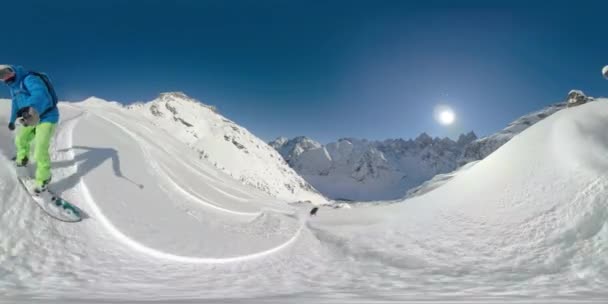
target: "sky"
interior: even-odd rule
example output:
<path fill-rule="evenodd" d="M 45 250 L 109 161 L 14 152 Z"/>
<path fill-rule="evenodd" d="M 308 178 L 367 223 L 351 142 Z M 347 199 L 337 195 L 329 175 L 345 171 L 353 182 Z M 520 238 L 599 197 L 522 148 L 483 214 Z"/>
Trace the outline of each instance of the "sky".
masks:
<path fill-rule="evenodd" d="M 601 77 L 601 68 L 608 63 L 608 28 L 604 14 L 608 11 L 606 1 L 578 1 L 575 6 L 557 1 L 346 1 L 246 0 L 236 1 L 167 1 L 31 1 L 24 0 L 2 2 L 3 42 L 0 46 L 0 63 L 21 65 L 50 75 L 62 100 L 77 101 L 92 96 L 127 103 L 152 100 L 161 92 L 181 91 L 205 103 L 217 106 L 221 113 L 266 140 L 304 135 L 325 143 L 345 137 L 379 140 L 390 138 L 412 138 L 424 131 L 433 136 L 456 138 L 462 132 L 474 131 L 480 136 L 492 134 L 520 116 L 563 100 L 570 89 L 580 89 L 592 96 L 608 96 L 608 81 Z M 443 127 L 434 119 L 433 110 L 440 103 L 455 109 L 456 123 Z M 8 97 L 8 89 L 0 89 L 0 97 Z"/>

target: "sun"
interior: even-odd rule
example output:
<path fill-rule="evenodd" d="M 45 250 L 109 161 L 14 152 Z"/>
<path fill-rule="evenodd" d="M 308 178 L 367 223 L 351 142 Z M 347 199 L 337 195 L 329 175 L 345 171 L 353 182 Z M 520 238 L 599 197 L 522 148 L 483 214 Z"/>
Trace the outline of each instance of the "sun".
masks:
<path fill-rule="evenodd" d="M 455 119 L 455 116 L 453 111 L 449 110 L 445 110 L 440 113 L 439 118 L 440 123 L 444 125 L 449 125 L 453 123 Z"/>
<path fill-rule="evenodd" d="M 449 106 L 444 105 L 440 105 L 435 108 L 435 119 L 442 125 L 443 125 L 447 126 L 453 124 L 456 118 L 456 116 L 454 112 Z"/>

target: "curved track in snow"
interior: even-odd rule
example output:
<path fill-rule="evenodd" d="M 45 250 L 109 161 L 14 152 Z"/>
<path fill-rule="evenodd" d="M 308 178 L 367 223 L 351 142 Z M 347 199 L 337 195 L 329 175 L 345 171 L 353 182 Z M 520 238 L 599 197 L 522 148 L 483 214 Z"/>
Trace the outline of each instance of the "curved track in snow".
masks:
<path fill-rule="evenodd" d="M 174 176 L 171 171 L 166 169 L 155 160 L 154 156 L 151 155 L 150 151 L 152 148 L 150 144 L 145 143 L 136 135 L 120 124 L 108 118 L 102 117 L 102 118 L 118 128 L 122 131 L 130 136 L 132 140 L 136 142 L 141 150 L 147 164 L 154 170 L 156 174 L 163 178 L 165 182 L 169 184 L 182 195 L 207 207 L 231 214 L 236 215 L 252 217 L 256 217 L 260 215 L 260 212 L 252 212 L 233 210 L 221 207 L 220 205 L 210 203 L 206 200 L 180 186 L 173 176 Z M 235 195 L 228 195 L 230 199 L 238 198 L 236 200 L 244 202 L 248 199 L 234 196 Z M 221 191 L 214 187 L 210 189 L 220 192 L 220 193 L 226 195 L 226 192 Z M 240 208 L 253 209 L 252 206 L 245 205 Z"/>
<path fill-rule="evenodd" d="M 34 299 L 65 301 L 122 301 L 145 300 L 174 301 L 210 298 L 252 299 L 281 302 L 341 302 L 369 300 L 476 300 L 484 302 L 508 299 L 543 301 L 562 299 L 601 301 L 608 297 L 608 135 L 608 111 L 603 101 L 561 111 L 529 128 L 490 156 L 436 190 L 395 205 L 332 210 L 321 209 L 317 218 L 307 219 L 305 210 L 297 209 L 246 186 L 202 162 L 187 163 L 198 156 L 167 134 L 155 131 L 154 126 L 115 106 L 62 105 L 62 117 L 53 146 L 53 187 L 92 216 L 78 225 L 56 222 L 41 213 L 15 183 L 13 170 L 4 156 L 0 161 L 0 279 L 0 299 L 30 302 Z M 0 140 L 9 141 L 12 134 L 0 130 Z M 4 154 L 10 156 L 13 150 L 3 147 Z"/>
<path fill-rule="evenodd" d="M 129 186 L 140 193 L 136 196 L 123 196 L 122 191 L 117 196 L 107 192 L 107 188 L 115 189 L 125 183 L 114 184 L 104 175 L 98 182 L 90 176 L 83 177 L 83 198 L 88 201 L 95 217 L 118 239 L 135 249 L 155 257 L 179 262 L 198 263 L 223 263 L 246 260 L 267 255 L 282 249 L 297 239 L 301 229 L 299 223 L 290 219 L 287 226 L 282 230 L 273 231 L 273 225 L 282 224 L 286 219 L 273 215 L 263 214 L 259 209 L 255 212 L 246 212 L 255 208 L 252 204 L 244 205 L 238 210 L 233 210 L 210 203 L 180 186 L 173 180 L 152 155 L 152 146 L 145 143 L 141 138 L 112 120 L 103 118 L 120 130 L 111 130 L 111 126 L 106 125 L 93 114 L 89 114 L 86 121 L 81 122 L 79 128 L 84 129 L 88 128 L 88 123 L 99 124 L 91 128 L 109 130 L 114 135 L 122 133 L 130 137 L 123 142 L 129 141 L 131 145 L 118 146 L 109 149 L 113 151 L 137 151 L 144 157 L 138 165 L 134 158 L 126 165 L 123 160 L 121 165 L 112 164 L 115 176 L 127 179 L 122 172 L 133 172 L 150 171 L 154 178 L 143 175 L 138 180 L 146 180 L 147 187 L 137 188 L 132 186 L 140 184 L 131 180 Z M 151 225 L 169 227 L 164 243 L 156 243 L 162 236 L 162 232 L 157 231 L 150 236 L 150 231 L 133 230 L 130 224 L 131 220 L 117 219 L 117 212 L 123 216 L 127 212 L 134 212 L 138 219 L 150 212 L 147 208 L 157 201 L 161 203 L 153 207 L 160 209 L 150 213 L 155 217 L 168 217 L 167 222 L 154 223 L 158 218 L 145 219 L 146 225 Z M 224 245 L 221 252 L 208 256 L 200 249 L 214 244 L 222 239 L 231 240 L 235 243 L 239 243 L 254 240 L 256 245 L 244 247 L 247 251 L 241 253 L 242 248 L 233 247 L 229 252 Z M 227 231 L 218 225 L 210 227 L 209 223 L 223 216 L 223 220 L 239 228 Z M 205 241 L 180 255 L 164 251 L 171 248 L 178 252 L 187 246 L 201 241 Z M 114 211 L 110 208 L 103 210 L 111 201 L 123 201 Z M 119 156 L 110 155 L 108 161 L 117 162 Z M 174 232 L 176 223 L 186 226 Z M 149 246 L 137 240 L 148 238 Z M 94 195 L 92 188 L 103 188 Z M 157 190 L 162 189 L 148 195 L 144 192 Z M 205 208 L 220 212 L 209 213 Z M 180 233 L 180 238 L 175 238 L 175 232 Z M 97 137 L 94 142 L 99 143 L 101 138 Z M 257 235 L 265 236 L 255 241 Z M 162 153 L 156 157 L 163 160 Z M 94 148 L 101 151 L 109 148 Z M 107 157 L 100 154 L 92 157 Z M 135 201 L 144 203 L 137 206 Z M 74 147 L 83 147 L 77 143 Z M 202 189 L 208 185 L 200 185 Z M 208 242 L 211 238 L 216 242 Z M 175 246 L 178 242 L 183 244 Z M 73 128 L 66 131 L 72 132 Z M 291 234 L 285 233 L 291 230 Z"/>

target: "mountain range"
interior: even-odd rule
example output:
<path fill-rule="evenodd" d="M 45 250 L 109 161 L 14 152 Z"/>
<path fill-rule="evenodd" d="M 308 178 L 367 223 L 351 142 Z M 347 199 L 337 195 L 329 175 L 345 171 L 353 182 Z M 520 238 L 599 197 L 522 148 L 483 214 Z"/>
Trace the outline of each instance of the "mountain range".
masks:
<path fill-rule="evenodd" d="M 445 174 L 452 172 L 464 165 L 485 158 L 519 133 L 543 119 L 570 105 L 583 103 L 594 99 L 586 96 L 582 91 L 572 90 L 565 101 L 557 103 L 535 112 L 524 115 L 511 123 L 504 129 L 494 134 L 479 139 L 474 132 L 460 135 L 458 139 L 431 137 L 426 132 L 413 139 L 390 139 L 382 141 L 371 141 L 363 139 L 345 138 L 323 145 L 313 139 L 303 136 L 290 139 L 280 137 L 268 143 L 279 152 L 290 166 L 321 193 L 332 199 L 356 201 L 391 200 L 422 193 L 418 187 L 439 174 L 438 180 L 447 181 Z"/>

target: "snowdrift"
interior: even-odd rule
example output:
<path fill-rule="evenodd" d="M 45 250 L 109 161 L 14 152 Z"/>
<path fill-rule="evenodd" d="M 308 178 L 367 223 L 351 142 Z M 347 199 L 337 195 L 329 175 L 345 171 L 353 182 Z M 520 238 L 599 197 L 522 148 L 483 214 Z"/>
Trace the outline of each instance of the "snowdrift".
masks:
<path fill-rule="evenodd" d="M 8 157 L 0 158 L 0 300 L 29 302 L 72 300 L 76 302 L 154 300 L 175 302 L 214 298 L 251 299 L 280 302 L 341 302 L 371 300 L 463 300 L 530 299 L 537 300 L 574 299 L 599 300 L 607 298 L 608 268 L 608 174 L 608 108 L 604 99 L 577 107 L 562 110 L 530 127 L 479 163 L 458 175 L 441 187 L 398 204 L 341 209 L 321 208 L 317 217 L 311 218 L 298 206 L 231 177 L 212 163 L 184 161 L 195 151 L 148 120 L 137 119 L 126 110 L 99 102 L 61 105 L 62 118 L 53 146 L 53 187 L 91 216 L 77 225 L 61 223 L 44 216 L 17 184 Z M 0 130 L 1 142 L 10 142 L 12 137 L 8 130 Z M 13 148 L 9 144 L 1 145 L 4 156 L 10 156 Z M 0 113 L 7 113 L 7 104 L 2 104 Z"/>

